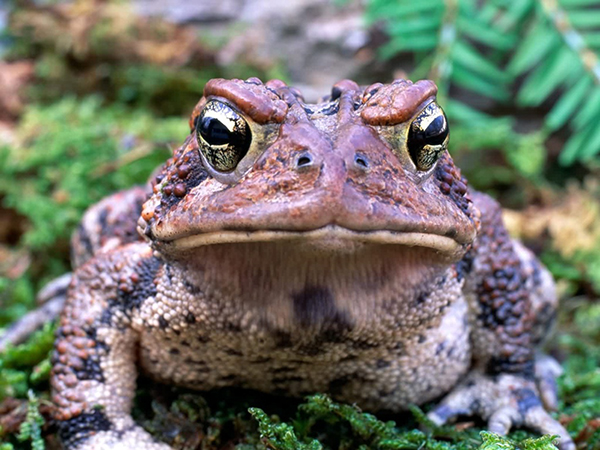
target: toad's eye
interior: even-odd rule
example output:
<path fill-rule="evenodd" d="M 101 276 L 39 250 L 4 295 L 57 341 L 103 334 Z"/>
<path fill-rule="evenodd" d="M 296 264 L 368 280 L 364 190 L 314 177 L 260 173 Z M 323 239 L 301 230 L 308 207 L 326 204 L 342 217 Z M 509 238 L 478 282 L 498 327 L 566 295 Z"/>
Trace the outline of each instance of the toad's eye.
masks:
<path fill-rule="evenodd" d="M 432 102 L 415 118 L 410 127 L 407 140 L 407 145 L 409 153 L 418 170 L 425 171 L 429 170 L 435 163 L 442 152 L 446 149 L 447 145 L 449 131 L 447 121 L 443 111 L 435 102 Z"/>
<path fill-rule="evenodd" d="M 245 119 L 228 104 L 216 100 L 211 100 L 205 105 L 196 122 L 196 131 L 199 147 L 207 162 L 215 169 L 222 172 L 229 172 L 235 169 L 238 164 L 248 151 L 252 138 L 250 129 Z"/>

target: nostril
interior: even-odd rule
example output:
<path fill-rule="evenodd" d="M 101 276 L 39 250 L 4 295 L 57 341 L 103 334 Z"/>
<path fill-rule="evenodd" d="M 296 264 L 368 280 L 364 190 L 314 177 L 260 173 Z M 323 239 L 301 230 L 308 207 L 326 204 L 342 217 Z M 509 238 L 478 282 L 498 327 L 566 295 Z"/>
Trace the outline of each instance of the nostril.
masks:
<path fill-rule="evenodd" d="M 360 155 L 355 155 L 354 161 L 356 165 L 363 168 L 363 169 L 367 169 L 369 166 L 368 160 L 364 156 Z"/>
<path fill-rule="evenodd" d="M 306 167 L 312 165 L 313 161 L 313 160 L 312 156 L 308 153 L 303 153 L 298 157 L 297 162 L 297 167 L 300 168 Z"/>

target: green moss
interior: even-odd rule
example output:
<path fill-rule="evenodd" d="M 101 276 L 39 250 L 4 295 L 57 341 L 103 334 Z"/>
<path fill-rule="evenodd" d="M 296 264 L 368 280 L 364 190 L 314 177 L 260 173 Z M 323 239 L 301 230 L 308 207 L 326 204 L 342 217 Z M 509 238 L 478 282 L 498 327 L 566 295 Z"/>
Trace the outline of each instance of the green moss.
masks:
<path fill-rule="evenodd" d="M 0 192 L 4 206 L 15 209 L 27 219 L 29 225 L 20 244 L 34 254 L 51 252 L 64 259 L 41 258 L 45 265 L 40 270 L 48 278 L 58 275 L 68 269 L 66 258 L 69 237 L 87 207 L 109 194 L 136 184 L 144 183 L 153 169 L 170 156 L 170 147 L 182 142 L 188 132 L 185 118 L 156 119 L 146 112 L 138 110 L 133 111 L 118 105 L 106 106 L 96 97 L 89 97 L 82 100 L 67 98 L 47 107 L 33 106 L 26 111 L 17 130 L 18 144 L 0 149 Z"/>
<path fill-rule="evenodd" d="M 27 413 L 26 420 L 21 425 L 19 434 L 16 438 L 21 442 L 31 441 L 31 450 L 45 450 L 45 445 L 42 436 L 42 427 L 45 422 L 39 411 L 39 401 L 32 391 L 28 391 L 28 396 Z"/>
<path fill-rule="evenodd" d="M 48 380 L 49 372 L 49 356 L 54 340 L 54 325 L 49 323 L 40 330 L 35 332 L 25 343 L 14 347 L 10 347 L 0 354 L 0 401 L 7 397 L 19 397 L 23 398 L 30 388 Z"/>

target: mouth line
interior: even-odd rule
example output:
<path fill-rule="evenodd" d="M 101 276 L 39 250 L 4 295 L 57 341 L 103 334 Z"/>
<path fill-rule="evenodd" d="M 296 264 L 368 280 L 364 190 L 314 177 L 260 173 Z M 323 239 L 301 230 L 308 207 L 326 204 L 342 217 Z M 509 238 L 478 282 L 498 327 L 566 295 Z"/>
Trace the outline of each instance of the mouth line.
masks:
<path fill-rule="evenodd" d="M 459 253 L 464 247 L 452 238 L 437 234 L 418 232 L 405 232 L 389 230 L 353 230 L 335 225 L 329 225 L 315 230 L 303 231 L 269 230 L 247 231 L 235 231 L 231 230 L 210 232 L 187 236 L 168 241 L 162 242 L 172 249 L 190 249 L 209 245 L 260 242 L 288 241 L 320 241 L 333 240 L 363 243 L 394 245 L 429 248 L 443 253 L 452 254 Z"/>

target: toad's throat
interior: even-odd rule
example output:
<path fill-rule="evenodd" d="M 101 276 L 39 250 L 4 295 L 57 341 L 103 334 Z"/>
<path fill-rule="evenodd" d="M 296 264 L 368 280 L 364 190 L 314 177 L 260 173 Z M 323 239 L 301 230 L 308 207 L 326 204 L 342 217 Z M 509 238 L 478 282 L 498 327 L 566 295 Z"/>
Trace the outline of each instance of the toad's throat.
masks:
<path fill-rule="evenodd" d="M 171 250 L 185 250 L 209 245 L 259 242 L 296 241 L 294 245 L 304 243 L 316 247 L 332 250 L 337 250 L 345 247 L 366 244 L 393 245 L 428 248 L 450 256 L 459 255 L 465 252 L 465 246 L 460 244 L 452 238 L 437 234 L 418 232 L 402 232 L 387 230 L 363 231 L 352 230 L 335 225 L 329 225 L 315 230 L 303 231 L 269 230 L 247 231 L 240 231 L 230 230 L 209 232 L 187 236 L 163 243 Z"/>

